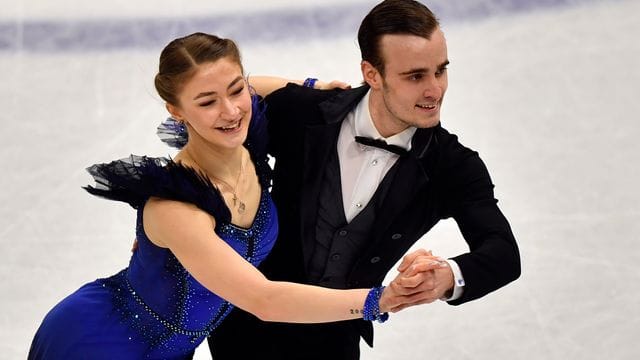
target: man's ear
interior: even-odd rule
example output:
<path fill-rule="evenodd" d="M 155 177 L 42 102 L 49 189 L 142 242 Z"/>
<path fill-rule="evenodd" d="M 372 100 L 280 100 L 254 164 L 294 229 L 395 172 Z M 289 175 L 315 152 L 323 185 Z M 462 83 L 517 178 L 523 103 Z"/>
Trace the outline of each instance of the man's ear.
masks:
<path fill-rule="evenodd" d="M 364 81 L 373 89 L 378 90 L 382 88 L 382 75 L 372 64 L 367 61 L 362 60 L 361 65 L 361 70 L 363 77 Z"/>
<path fill-rule="evenodd" d="M 170 114 L 173 119 L 180 121 L 184 121 L 184 116 L 183 118 L 182 113 L 178 107 L 168 103 L 166 103 L 165 107 Z"/>

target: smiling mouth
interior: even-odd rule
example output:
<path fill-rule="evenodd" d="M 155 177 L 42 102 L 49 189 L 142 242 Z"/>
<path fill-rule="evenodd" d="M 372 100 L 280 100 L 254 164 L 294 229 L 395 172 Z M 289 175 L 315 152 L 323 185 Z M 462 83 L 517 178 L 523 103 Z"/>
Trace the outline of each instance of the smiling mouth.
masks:
<path fill-rule="evenodd" d="M 437 105 L 438 104 L 421 105 L 423 104 L 416 104 L 416 106 L 422 109 L 431 110 L 432 110 L 436 109 Z"/>
<path fill-rule="evenodd" d="M 235 130 L 239 129 L 242 123 L 242 120 L 240 120 L 235 123 L 228 126 L 222 127 L 218 127 L 215 129 L 225 132 L 231 132 Z"/>

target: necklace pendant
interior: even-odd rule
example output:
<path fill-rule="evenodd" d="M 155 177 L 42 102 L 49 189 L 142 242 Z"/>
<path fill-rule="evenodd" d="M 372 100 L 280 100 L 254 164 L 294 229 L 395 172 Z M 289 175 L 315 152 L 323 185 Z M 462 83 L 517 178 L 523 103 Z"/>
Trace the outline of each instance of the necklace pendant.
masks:
<path fill-rule="evenodd" d="M 245 206 L 244 202 L 240 201 L 239 202 L 238 210 L 237 210 L 239 214 L 243 214 L 245 211 Z"/>
<path fill-rule="evenodd" d="M 235 208 L 238 199 L 235 193 L 233 195 L 232 201 L 233 199 L 233 205 Z"/>

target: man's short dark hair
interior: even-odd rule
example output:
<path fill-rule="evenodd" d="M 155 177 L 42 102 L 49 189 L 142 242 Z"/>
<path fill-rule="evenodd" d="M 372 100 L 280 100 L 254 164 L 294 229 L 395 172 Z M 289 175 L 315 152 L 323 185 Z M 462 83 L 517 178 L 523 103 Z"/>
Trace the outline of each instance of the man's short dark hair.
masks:
<path fill-rule="evenodd" d="M 384 60 L 381 54 L 380 47 L 380 41 L 383 36 L 388 34 L 413 35 L 428 39 L 439 26 L 438 20 L 429 8 L 417 1 L 411 0 L 385 0 L 378 4 L 366 15 L 361 24 L 358 33 L 358 41 L 361 53 L 362 60 L 366 61 L 373 65 L 380 73 L 384 75 Z"/>

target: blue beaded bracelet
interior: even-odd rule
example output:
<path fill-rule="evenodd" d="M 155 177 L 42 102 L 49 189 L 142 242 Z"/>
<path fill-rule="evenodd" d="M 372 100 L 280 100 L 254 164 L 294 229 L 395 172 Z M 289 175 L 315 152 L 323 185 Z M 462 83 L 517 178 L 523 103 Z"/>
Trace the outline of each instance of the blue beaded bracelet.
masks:
<path fill-rule="evenodd" d="M 380 313 L 379 300 L 386 286 L 381 286 L 379 287 L 375 287 L 370 290 L 367 295 L 363 309 L 363 319 L 367 321 L 376 321 L 380 323 L 385 322 L 389 317 L 388 313 Z"/>
<path fill-rule="evenodd" d="M 314 88 L 315 84 L 316 83 L 318 79 L 314 78 L 308 78 L 304 80 L 303 85 L 305 87 Z"/>

